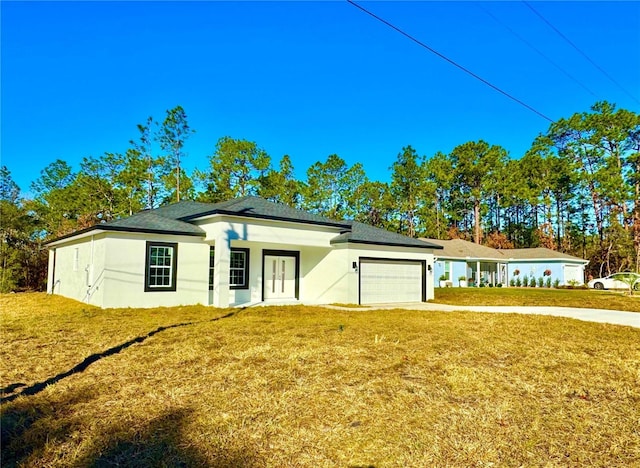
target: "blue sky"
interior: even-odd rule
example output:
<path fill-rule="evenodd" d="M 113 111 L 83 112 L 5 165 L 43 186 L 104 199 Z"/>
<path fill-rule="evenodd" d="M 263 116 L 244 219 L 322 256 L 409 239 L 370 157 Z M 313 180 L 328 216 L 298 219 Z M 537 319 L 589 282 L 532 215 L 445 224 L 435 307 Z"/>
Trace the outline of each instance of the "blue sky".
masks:
<path fill-rule="evenodd" d="M 182 104 L 196 133 L 187 143 L 186 169 L 206 169 L 217 140 L 224 135 L 255 141 L 270 154 L 275 166 L 284 153 L 291 156 L 298 178 L 304 178 L 307 167 L 335 152 L 350 164 L 361 162 L 371 180 L 389 180 L 389 168 L 404 145 L 412 145 L 420 155 L 432 156 L 436 151 L 448 152 L 461 143 L 481 139 L 505 147 L 513 158 L 520 158 L 538 134 L 547 130 L 549 122 L 493 90 L 344 1 L 313 2 L 1 2 L 1 158 L 25 195 L 42 168 L 60 157 L 77 169 L 83 156 L 98 156 L 106 152 L 124 152 L 148 115 L 162 121 L 166 110 Z M 529 2 L 533 7 L 621 85 L 621 89 L 568 44 L 522 2 L 451 2 L 357 2 L 366 8 L 554 120 L 587 110 L 598 99 L 638 112 L 640 108 L 640 2 Z"/>

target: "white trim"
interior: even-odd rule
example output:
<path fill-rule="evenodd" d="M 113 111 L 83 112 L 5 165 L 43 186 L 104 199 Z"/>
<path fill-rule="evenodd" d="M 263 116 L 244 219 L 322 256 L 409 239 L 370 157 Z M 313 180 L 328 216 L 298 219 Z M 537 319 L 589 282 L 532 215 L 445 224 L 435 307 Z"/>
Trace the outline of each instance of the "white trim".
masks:
<path fill-rule="evenodd" d="M 305 221 L 283 220 L 259 216 L 251 217 L 250 216 L 234 215 L 223 213 L 216 213 L 214 214 L 208 215 L 195 218 L 191 218 L 185 222 L 200 226 L 203 221 L 218 222 L 231 221 L 231 222 L 240 220 L 252 224 L 258 224 L 261 222 L 278 225 L 278 226 L 287 225 L 298 228 L 303 225 L 306 229 L 313 228 L 321 230 L 334 231 L 339 233 L 344 231 L 345 227 L 341 226 L 328 225 L 314 222 L 312 221 Z"/>

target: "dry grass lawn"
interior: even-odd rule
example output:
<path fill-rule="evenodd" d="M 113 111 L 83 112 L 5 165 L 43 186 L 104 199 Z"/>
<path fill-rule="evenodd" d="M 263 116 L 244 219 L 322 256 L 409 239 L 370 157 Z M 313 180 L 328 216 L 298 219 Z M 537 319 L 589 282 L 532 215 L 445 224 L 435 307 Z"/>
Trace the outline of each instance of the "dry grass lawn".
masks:
<path fill-rule="evenodd" d="M 177 308 L 101 310 L 66 299 L 38 294 L 0 295 L 1 314 L 2 466 L 47 467 L 158 466 L 264 467 L 339 466 L 444 466 L 477 467 L 500 466 L 637 466 L 640 456 L 640 329 L 543 316 L 405 311 L 337 310 L 307 307 L 278 307 L 225 310 L 197 306 Z M 58 376 L 56 382 L 41 389 L 36 384 Z"/>
<path fill-rule="evenodd" d="M 513 305 L 520 306 L 547 306 L 576 307 L 600 309 L 640 312 L 640 294 L 635 293 L 633 297 L 622 291 L 603 291 L 576 289 L 516 288 L 435 288 L 435 302 L 454 305 L 505 306 Z"/>

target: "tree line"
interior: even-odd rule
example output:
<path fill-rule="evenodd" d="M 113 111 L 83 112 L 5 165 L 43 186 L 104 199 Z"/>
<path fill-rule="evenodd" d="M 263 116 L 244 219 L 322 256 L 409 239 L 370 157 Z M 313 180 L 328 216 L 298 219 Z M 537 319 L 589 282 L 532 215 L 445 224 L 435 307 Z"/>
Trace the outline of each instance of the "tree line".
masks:
<path fill-rule="evenodd" d="M 106 152 L 98 157 L 84 157 L 77 172 L 60 158 L 46 166 L 30 187 L 33 197 L 23 198 L 7 167 L 0 168 L 0 291 L 43 289 L 46 278 L 46 241 L 75 231 L 180 200 L 215 202 L 252 194 L 335 219 L 352 219 L 410 236 L 444 239 L 462 238 L 496 248 L 520 248 L 541 246 L 589 259 L 588 272 L 596 277 L 620 270 L 640 270 L 640 115 L 606 102 L 598 102 L 587 111 L 553 122 L 546 133 L 539 135 L 520 159 L 511 158 L 505 148 L 481 140 L 462 143 L 447 154 L 420 155 L 411 145 L 402 148 L 391 165 L 389 182 L 369 180 L 361 163 L 350 165 L 336 153 L 308 167 L 305 180 L 297 180 L 291 158 L 284 154 L 275 165 L 270 155 L 255 142 L 225 136 L 218 140 L 204 170 L 183 171 L 184 145 L 192 132 L 186 113 L 180 105 L 167 111 L 163 121 L 156 121 L 151 117 L 137 127 L 137 133 L 124 153 Z"/>

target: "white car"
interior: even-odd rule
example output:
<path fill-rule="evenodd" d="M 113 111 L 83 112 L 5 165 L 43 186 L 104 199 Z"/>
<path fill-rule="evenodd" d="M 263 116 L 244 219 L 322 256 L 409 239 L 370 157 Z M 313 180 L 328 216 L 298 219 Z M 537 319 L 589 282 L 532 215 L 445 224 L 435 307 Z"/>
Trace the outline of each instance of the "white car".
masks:
<path fill-rule="evenodd" d="M 599 278 L 591 280 L 587 283 L 588 287 L 601 290 L 604 289 L 629 289 L 629 281 L 631 281 L 634 290 L 640 290 L 640 274 L 629 272 L 619 272 L 603 278 Z"/>

